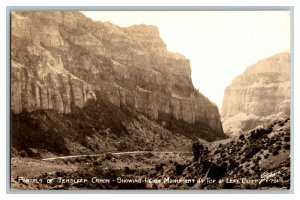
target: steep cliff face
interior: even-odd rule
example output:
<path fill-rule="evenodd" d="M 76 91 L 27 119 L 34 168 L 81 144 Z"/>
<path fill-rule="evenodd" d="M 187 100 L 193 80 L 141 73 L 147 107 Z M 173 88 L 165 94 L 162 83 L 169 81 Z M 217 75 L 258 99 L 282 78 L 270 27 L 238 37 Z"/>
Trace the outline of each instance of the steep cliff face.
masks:
<path fill-rule="evenodd" d="M 73 106 L 81 108 L 85 106 L 88 100 L 100 98 L 105 99 L 120 108 L 125 107 L 138 111 L 152 119 L 164 122 L 166 116 L 192 124 L 205 124 L 204 130 L 209 134 L 216 134 L 219 138 L 223 137 L 223 132 L 218 108 L 205 97 L 193 88 L 189 60 L 180 54 L 168 52 L 164 43 L 160 37 L 158 29 L 154 26 L 142 25 L 135 25 L 130 27 L 122 28 L 112 24 L 92 21 L 79 12 L 12 12 L 12 31 L 11 72 L 12 76 L 11 85 L 12 90 L 11 108 L 14 113 L 20 113 L 24 111 L 32 111 L 40 109 L 53 109 L 62 113 L 71 113 Z"/>
<path fill-rule="evenodd" d="M 247 69 L 243 74 L 234 79 L 231 85 L 226 88 L 223 101 L 222 110 L 222 117 L 230 117 L 240 113 L 244 113 L 248 115 L 266 116 L 282 112 L 289 114 L 290 110 L 290 57 L 289 53 L 281 53 L 260 61 Z"/>
<path fill-rule="evenodd" d="M 227 134 L 234 135 L 247 131 L 265 123 L 272 121 L 275 119 L 280 119 L 288 117 L 290 113 L 290 57 L 289 53 L 281 53 L 263 60 L 262 60 L 251 66 L 241 75 L 234 79 L 231 84 L 225 89 L 222 108 L 223 126 L 224 130 Z"/>

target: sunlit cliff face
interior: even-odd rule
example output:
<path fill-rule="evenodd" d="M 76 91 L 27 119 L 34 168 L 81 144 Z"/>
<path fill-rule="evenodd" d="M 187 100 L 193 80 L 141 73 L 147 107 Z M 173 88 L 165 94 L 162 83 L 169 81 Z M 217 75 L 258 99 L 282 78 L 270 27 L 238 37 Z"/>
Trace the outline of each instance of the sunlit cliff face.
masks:
<path fill-rule="evenodd" d="M 249 115 L 266 116 L 282 112 L 289 115 L 290 111 L 290 53 L 281 53 L 260 61 L 250 67 L 241 75 L 234 79 L 231 85 L 226 88 L 222 108 L 222 113 L 223 117 L 230 117 L 242 113 Z"/>

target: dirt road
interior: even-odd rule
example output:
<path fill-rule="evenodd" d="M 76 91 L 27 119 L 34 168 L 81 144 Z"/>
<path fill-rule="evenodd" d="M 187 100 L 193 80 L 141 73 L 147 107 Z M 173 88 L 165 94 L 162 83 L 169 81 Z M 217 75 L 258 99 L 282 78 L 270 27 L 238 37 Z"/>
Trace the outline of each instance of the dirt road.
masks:
<path fill-rule="evenodd" d="M 129 152 L 124 152 L 108 153 L 99 154 L 87 155 L 76 155 L 68 156 L 54 157 L 41 159 L 44 161 L 47 161 L 59 159 L 68 159 L 73 158 L 90 157 L 97 157 L 104 156 L 108 154 L 116 155 L 133 154 L 141 154 L 146 153 L 159 154 L 176 153 L 171 151 L 167 152 L 153 151 L 131 151 Z M 177 153 L 188 154 L 193 152 L 175 152 Z"/>

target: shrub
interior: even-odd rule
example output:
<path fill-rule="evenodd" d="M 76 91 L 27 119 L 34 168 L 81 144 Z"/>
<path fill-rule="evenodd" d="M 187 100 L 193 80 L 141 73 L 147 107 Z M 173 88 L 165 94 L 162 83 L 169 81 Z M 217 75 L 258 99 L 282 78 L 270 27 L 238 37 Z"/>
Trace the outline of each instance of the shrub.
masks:
<path fill-rule="evenodd" d="M 181 175 L 186 166 L 185 165 L 177 164 L 176 166 L 176 170 L 175 171 L 177 175 Z"/>
<path fill-rule="evenodd" d="M 241 134 L 239 137 L 240 140 L 244 140 L 245 138 L 244 134 Z"/>
<path fill-rule="evenodd" d="M 272 155 L 275 156 L 279 154 L 280 153 L 276 150 L 272 152 Z"/>
<path fill-rule="evenodd" d="M 160 165 L 156 165 L 155 168 L 156 172 L 158 172 L 162 170 L 164 168 Z"/>
<path fill-rule="evenodd" d="M 130 174 L 132 170 L 128 167 L 125 167 L 124 170 L 125 175 L 126 174 Z"/>
<path fill-rule="evenodd" d="M 290 140 L 290 138 L 291 137 L 288 136 L 284 137 L 284 141 L 287 142 L 291 141 Z"/>
<path fill-rule="evenodd" d="M 26 153 L 24 150 L 21 150 L 19 153 L 20 156 L 22 157 L 26 157 L 27 154 Z"/>
<path fill-rule="evenodd" d="M 257 158 L 258 161 L 262 159 L 261 158 L 259 155 Z"/>
<path fill-rule="evenodd" d="M 284 149 L 286 150 L 290 150 L 290 144 L 285 144 Z"/>
<path fill-rule="evenodd" d="M 269 154 L 265 154 L 264 157 L 266 159 L 270 158 L 269 157 Z"/>
<path fill-rule="evenodd" d="M 105 159 L 107 160 L 111 160 L 113 157 L 112 153 L 108 153 L 106 154 L 105 155 Z"/>
<path fill-rule="evenodd" d="M 259 149 L 261 148 L 255 147 L 251 149 L 246 153 L 245 157 L 247 158 L 251 158 L 257 153 L 261 150 Z"/>

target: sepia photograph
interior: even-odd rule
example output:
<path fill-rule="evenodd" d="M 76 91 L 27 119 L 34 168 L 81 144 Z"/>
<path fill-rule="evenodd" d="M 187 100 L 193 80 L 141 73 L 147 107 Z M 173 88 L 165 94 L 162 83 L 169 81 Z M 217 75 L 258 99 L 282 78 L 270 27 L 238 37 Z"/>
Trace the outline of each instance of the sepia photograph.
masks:
<path fill-rule="evenodd" d="M 10 12 L 10 189 L 14 191 L 33 190 L 229 190 L 291 190 L 291 120 L 291 76 L 293 53 L 291 45 L 292 14 L 290 10 L 214 10 L 182 11 L 33 11 L 14 10 Z"/>

